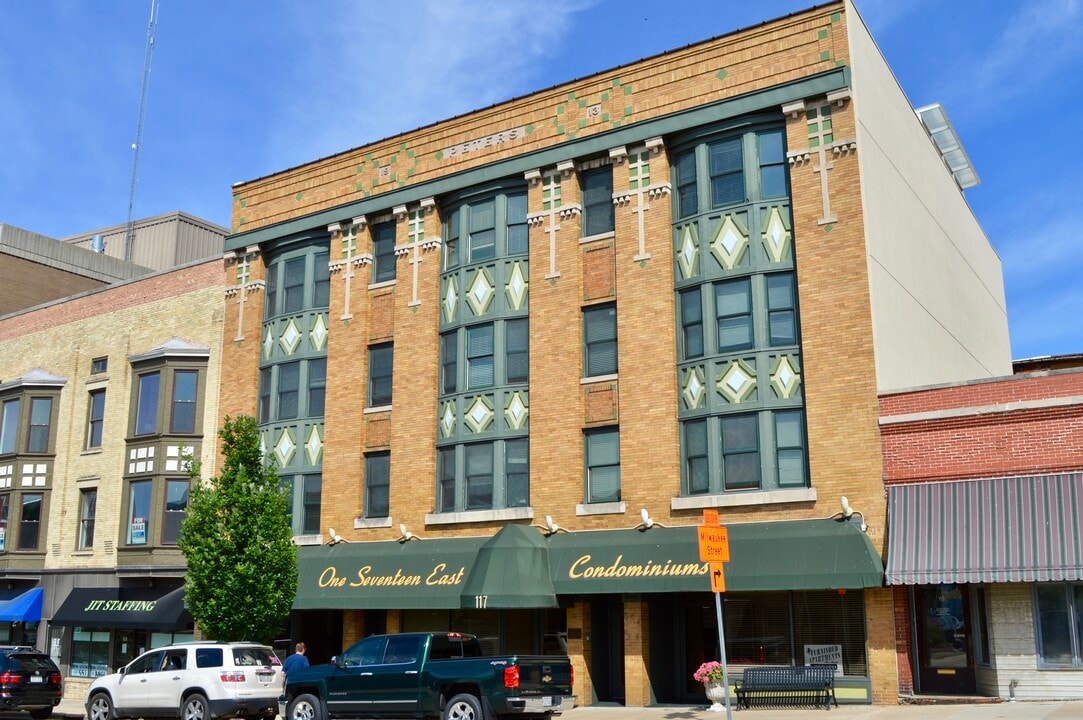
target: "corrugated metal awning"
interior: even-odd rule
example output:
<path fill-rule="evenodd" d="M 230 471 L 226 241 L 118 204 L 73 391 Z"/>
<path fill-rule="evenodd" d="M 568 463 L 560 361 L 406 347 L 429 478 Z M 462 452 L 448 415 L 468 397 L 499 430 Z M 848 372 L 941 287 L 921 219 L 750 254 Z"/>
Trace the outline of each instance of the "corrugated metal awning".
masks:
<path fill-rule="evenodd" d="M 912 585 L 946 583 L 1074 581 L 1083 578 L 1083 473 L 910 484 L 888 486 L 889 536 L 886 582 L 890 585 Z"/>

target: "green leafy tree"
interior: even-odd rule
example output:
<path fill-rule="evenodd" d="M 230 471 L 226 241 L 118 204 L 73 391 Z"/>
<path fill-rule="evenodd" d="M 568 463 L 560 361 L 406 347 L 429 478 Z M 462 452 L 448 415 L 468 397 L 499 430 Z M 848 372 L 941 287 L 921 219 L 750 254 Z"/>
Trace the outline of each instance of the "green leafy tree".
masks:
<path fill-rule="evenodd" d="M 200 481 L 200 467 L 194 464 L 191 473 L 194 481 L 178 545 L 187 559 L 188 571 L 185 583 L 186 603 L 204 637 L 217 640 L 252 640 L 271 643 L 287 617 L 295 595 L 297 583 L 297 549 L 292 540 L 288 495 L 274 468 L 261 451 L 256 421 L 252 417 L 240 416 L 235 419 L 226 418 L 220 433 L 223 461 L 220 476 Z"/>

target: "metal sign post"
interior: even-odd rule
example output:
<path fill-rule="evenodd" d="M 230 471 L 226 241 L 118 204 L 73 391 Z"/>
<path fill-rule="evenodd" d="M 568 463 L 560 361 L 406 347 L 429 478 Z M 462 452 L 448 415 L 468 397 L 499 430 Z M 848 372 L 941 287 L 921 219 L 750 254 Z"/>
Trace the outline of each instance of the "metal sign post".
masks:
<path fill-rule="evenodd" d="M 725 707 L 727 720 L 732 720 L 732 716 L 726 653 L 724 635 L 721 593 L 716 591 L 715 596 L 716 614 L 720 653 L 720 660 L 723 670 L 723 684 L 725 696 Z"/>
<path fill-rule="evenodd" d="M 724 563 L 730 560 L 728 537 L 728 528 L 720 527 L 717 510 L 704 509 L 704 525 L 698 528 L 700 560 L 709 563 L 711 588 L 715 595 L 716 615 L 721 663 L 723 674 L 723 685 L 726 716 L 727 720 L 732 720 L 732 714 L 722 612 L 722 593 L 725 589 Z"/>

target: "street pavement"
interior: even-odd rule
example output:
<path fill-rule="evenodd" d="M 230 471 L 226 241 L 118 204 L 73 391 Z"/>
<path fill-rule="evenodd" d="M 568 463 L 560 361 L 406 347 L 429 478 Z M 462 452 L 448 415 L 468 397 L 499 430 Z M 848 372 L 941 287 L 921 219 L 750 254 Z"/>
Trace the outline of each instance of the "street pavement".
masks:
<path fill-rule="evenodd" d="M 968 704 L 843 705 L 829 711 L 821 709 L 770 709 L 738 710 L 733 706 L 732 713 L 744 720 L 877 720 L 1083 720 L 1083 700 L 1058 702 L 988 702 Z M 559 716 L 561 720 L 725 720 L 725 712 L 709 712 L 705 703 L 698 706 L 678 706 L 674 705 L 641 707 L 589 706 L 577 707 Z M 85 717 L 84 707 L 78 700 L 63 700 L 53 715 L 73 720 Z M 16 719 L 25 720 L 25 713 L 0 713 L 0 720 Z"/>

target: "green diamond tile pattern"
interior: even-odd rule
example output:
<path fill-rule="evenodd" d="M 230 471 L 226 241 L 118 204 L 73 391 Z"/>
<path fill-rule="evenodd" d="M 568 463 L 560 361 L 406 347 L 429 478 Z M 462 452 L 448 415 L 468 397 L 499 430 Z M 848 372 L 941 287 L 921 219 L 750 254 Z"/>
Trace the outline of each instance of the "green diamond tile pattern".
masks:
<path fill-rule="evenodd" d="M 516 430 L 523 430 L 527 425 L 529 414 L 529 407 L 526 393 L 521 391 L 517 391 L 510 394 L 506 402 L 505 413 L 505 418 L 509 427 Z"/>
<path fill-rule="evenodd" d="M 748 234 L 742 223 L 733 214 L 727 214 L 717 230 L 710 244 L 711 252 L 723 267 L 731 270 L 739 266 L 742 262 L 748 249 Z"/>
<path fill-rule="evenodd" d="M 762 235 L 762 240 L 765 250 L 774 263 L 778 263 L 790 259 L 791 249 L 791 233 L 783 216 L 785 210 L 776 205 L 769 209 L 767 218 Z"/>
<path fill-rule="evenodd" d="M 464 413 L 464 424 L 474 433 L 479 433 L 483 432 L 489 428 L 495 418 L 494 408 L 489 399 L 484 396 L 476 396 Z"/>
<path fill-rule="evenodd" d="M 721 371 L 716 384 L 718 390 L 730 403 L 738 404 L 748 399 L 756 388 L 756 379 L 753 371 L 737 359 L 727 364 Z"/>
<path fill-rule="evenodd" d="M 509 308 L 516 310 L 521 310 L 525 308 L 528 296 L 528 274 L 525 261 L 515 261 L 511 266 L 505 288 Z"/>

